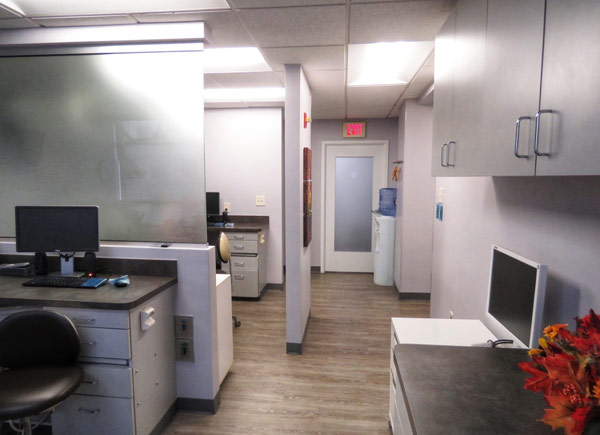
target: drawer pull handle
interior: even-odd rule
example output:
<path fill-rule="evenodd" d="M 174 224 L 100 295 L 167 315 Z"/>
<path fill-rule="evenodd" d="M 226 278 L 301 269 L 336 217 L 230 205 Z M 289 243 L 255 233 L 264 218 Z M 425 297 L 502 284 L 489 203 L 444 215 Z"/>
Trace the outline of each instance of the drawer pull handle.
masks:
<path fill-rule="evenodd" d="M 95 318 L 90 319 L 86 319 L 72 318 L 72 320 L 74 323 L 85 324 L 94 324 L 96 320 Z"/>
<path fill-rule="evenodd" d="M 237 240 L 244 240 L 244 236 L 242 235 L 234 235 L 234 239 Z"/>
<path fill-rule="evenodd" d="M 244 275 L 242 274 L 240 275 L 234 275 L 235 279 L 239 280 L 243 280 L 244 279 Z"/>
<path fill-rule="evenodd" d="M 78 412 L 82 413 L 91 414 L 99 414 L 101 411 L 101 409 L 88 409 L 81 407 L 78 410 Z"/>
<path fill-rule="evenodd" d="M 235 262 L 233 263 L 237 266 L 244 266 L 245 264 L 245 262 Z"/>
<path fill-rule="evenodd" d="M 97 345 L 97 341 L 96 340 L 92 340 L 92 341 L 80 343 L 86 345 L 95 346 Z"/>
<path fill-rule="evenodd" d="M 234 248 L 237 249 L 243 250 L 244 248 L 244 246 L 242 245 L 234 245 Z"/>
<path fill-rule="evenodd" d="M 83 380 L 82 383 L 87 384 L 96 385 L 100 382 L 97 380 Z"/>

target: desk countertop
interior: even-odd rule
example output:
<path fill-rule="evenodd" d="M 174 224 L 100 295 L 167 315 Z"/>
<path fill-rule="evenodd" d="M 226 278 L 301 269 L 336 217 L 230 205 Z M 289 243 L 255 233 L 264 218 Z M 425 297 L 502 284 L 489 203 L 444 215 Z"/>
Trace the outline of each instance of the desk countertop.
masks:
<path fill-rule="evenodd" d="M 96 289 L 58 288 L 26 287 L 20 284 L 30 278 L 0 276 L 0 307 L 17 306 L 49 306 L 79 308 L 125 310 L 135 307 L 177 283 L 177 279 L 173 277 L 139 276 L 130 276 L 131 285 L 121 288 L 117 288 L 107 284 Z"/>
<path fill-rule="evenodd" d="M 544 415 L 545 404 L 542 393 L 535 394 L 524 389 L 525 374 L 516 364 L 528 359 L 527 350 L 404 344 L 394 346 L 394 354 L 400 376 L 400 386 L 407 400 L 413 432 L 417 435 L 457 434 L 516 435 L 552 434 L 551 427 L 537 421 Z"/>
<path fill-rule="evenodd" d="M 208 226 L 207 229 L 210 232 L 258 232 L 266 230 L 269 228 L 269 216 L 254 216 L 234 215 L 230 215 L 229 220 L 234 223 L 234 227 L 222 227 Z"/>

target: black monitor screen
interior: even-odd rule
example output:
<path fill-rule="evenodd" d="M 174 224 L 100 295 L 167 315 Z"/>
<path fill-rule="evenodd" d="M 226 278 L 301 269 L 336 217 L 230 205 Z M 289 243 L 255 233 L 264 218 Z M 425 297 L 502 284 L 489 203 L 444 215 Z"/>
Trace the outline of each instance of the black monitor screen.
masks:
<path fill-rule="evenodd" d="M 99 250 L 99 239 L 98 206 L 16 206 L 15 211 L 16 237 L 16 251 L 21 252 L 91 252 Z"/>
<path fill-rule="evenodd" d="M 510 331 L 524 343 L 528 344 L 531 332 L 536 288 L 536 281 L 538 269 L 500 251 L 494 249 L 492 268 L 488 311 Z"/>
<path fill-rule="evenodd" d="M 219 192 L 206 192 L 206 215 L 220 215 L 220 197 Z"/>

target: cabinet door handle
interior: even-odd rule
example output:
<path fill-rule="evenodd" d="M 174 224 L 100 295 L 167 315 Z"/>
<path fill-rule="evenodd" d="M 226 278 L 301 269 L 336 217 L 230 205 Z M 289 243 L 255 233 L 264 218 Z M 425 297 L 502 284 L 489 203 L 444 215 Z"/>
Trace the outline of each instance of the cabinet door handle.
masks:
<path fill-rule="evenodd" d="M 235 235 L 233 236 L 235 240 L 244 240 L 244 236 L 242 235 Z"/>
<path fill-rule="evenodd" d="M 101 409 L 88 409 L 81 407 L 78 410 L 78 412 L 82 413 L 91 414 L 99 414 L 101 411 Z"/>
<path fill-rule="evenodd" d="M 233 263 L 237 266 L 244 266 L 245 264 L 245 262 L 235 262 Z"/>
<path fill-rule="evenodd" d="M 544 109 L 539 111 L 536 115 L 535 131 L 534 150 L 534 151 L 537 156 L 550 156 L 550 153 L 543 153 L 539 152 L 539 133 L 540 119 L 542 114 L 547 113 L 553 113 L 552 110 L 546 109 Z"/>
<path fill-rule="evenodd" d="M 87 319 L 82 319 L 74 317 L 72 320 L 74 323 L 83 324 L 94 324 L 96 320 L 95 318 Z"/>
<path fill-rule="evenodd" d="M 237 249 L 243 250 L 244 249 L 244 245 L 234 245 L 234 248 Z"/>
<path fill-rule="evenodd" d="M 242 280 L 244 279 L 244 275 L 242 274 L 238 275 L 234 275 L 234 278 L 238 280 Z"/>
<path fill-rule="evenodd" d="M 441 145 L 440 156 L 440 162 L 442 167 L 447 167 L 447 166 L 444 162 L 444 148 L 447 147 L 447 143 L 445 143 Z"/>
<path fill-rule="evenodd" d="M 454 164 L 450 164 L 449 160 L 450 152 L 450 148 L 452 144 L 456 145 L 456 142 L 454 141 L 450 141 L 447 143 L 446 152 L 446 167 L 452 167 L 456 166 Z"/>
<path fill-rule="evenodd" d="M 528 154 L 519 154 L 520 131 L 521 121 L 525 120 L 529 120 L 532 118 L 528 116 L 522 116 L 517 119 L 516 124 L 515 138 L 514 153 L 515 157 L 520 158 L 529 158 Z"/>
<path fill-rule="evenodd" d="M 97 380 L 83 380 L 82 383 L 87 384 L 96 385 L 100 382 Z"/>

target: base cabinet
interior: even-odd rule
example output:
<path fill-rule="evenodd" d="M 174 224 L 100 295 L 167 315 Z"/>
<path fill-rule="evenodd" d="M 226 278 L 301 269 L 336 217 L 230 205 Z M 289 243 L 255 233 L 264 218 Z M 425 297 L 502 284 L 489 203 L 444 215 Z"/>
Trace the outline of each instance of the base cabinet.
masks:
<path fill-rule="evenodd" d="M 230 263 L 232 294 L 233 297 L 253 298 L 259 298 L 266 284 L 266 236 L 264 231 L 253 233 L 246 232 L 234 233 L 226 233 L 231 247 L 231 254 Z"/>

